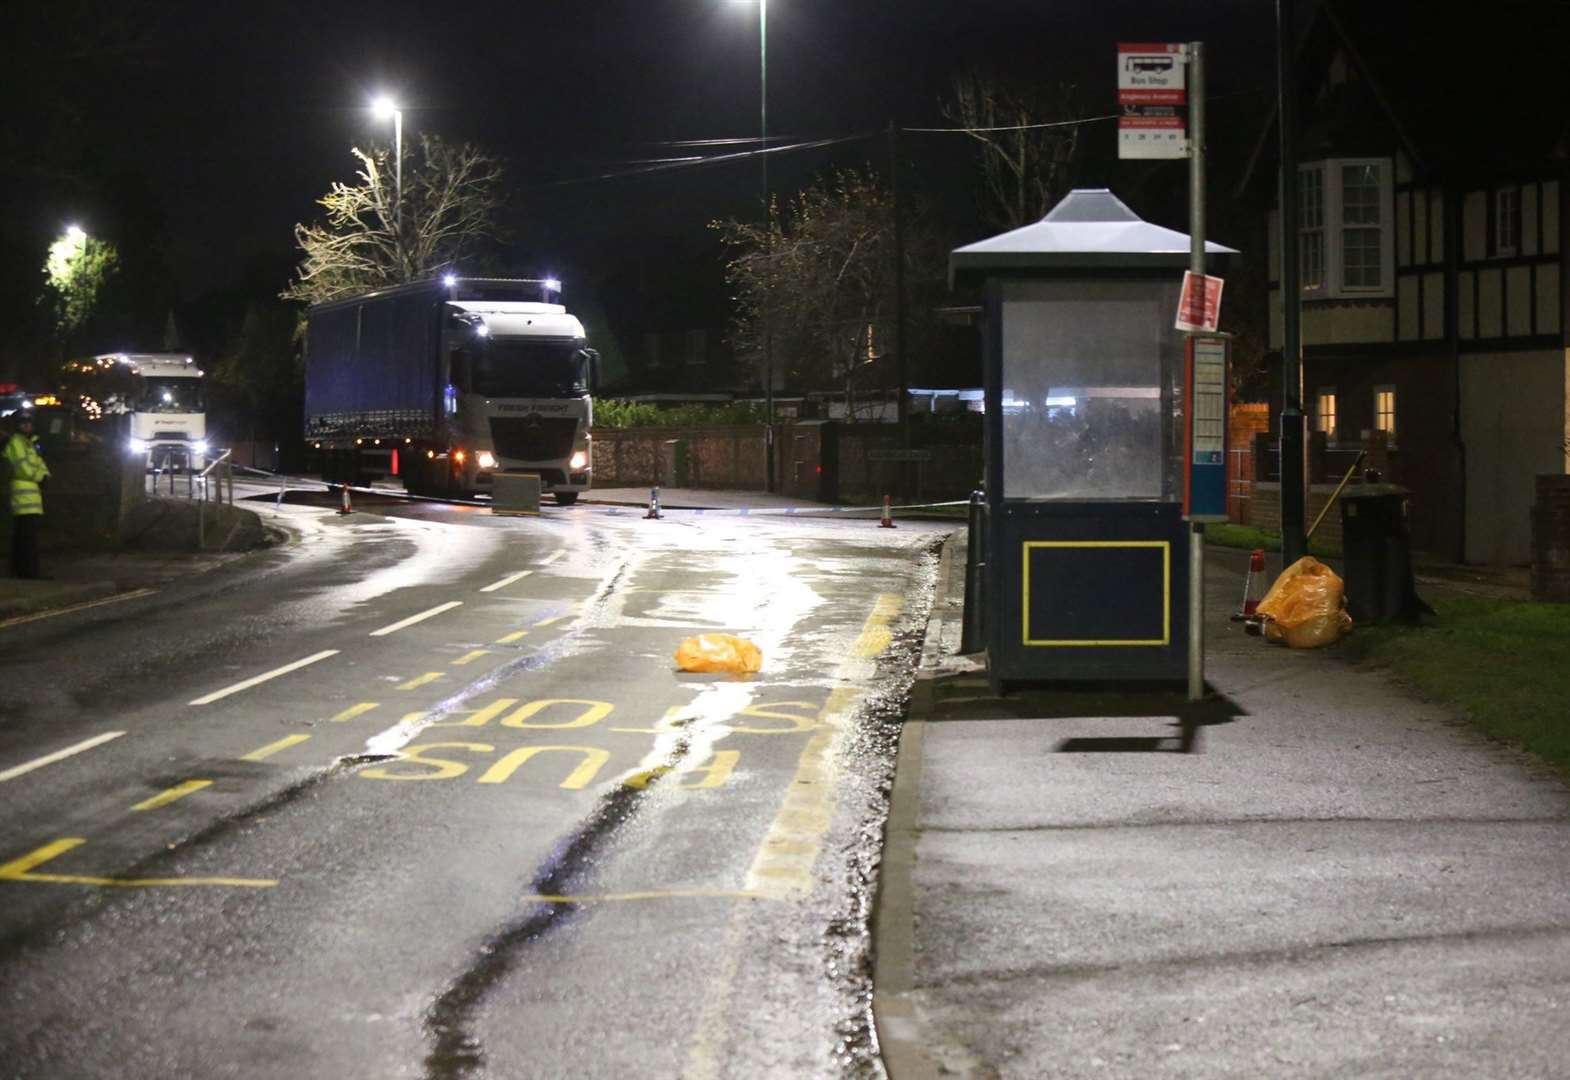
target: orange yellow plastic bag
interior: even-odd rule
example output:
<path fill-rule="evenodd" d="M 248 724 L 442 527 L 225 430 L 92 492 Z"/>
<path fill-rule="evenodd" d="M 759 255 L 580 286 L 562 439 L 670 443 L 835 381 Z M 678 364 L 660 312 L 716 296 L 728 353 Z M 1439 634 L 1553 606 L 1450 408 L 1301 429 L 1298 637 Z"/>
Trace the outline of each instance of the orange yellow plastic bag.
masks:
<path fill-rule="evenodd" d="M 1335 642 L 1351 629 L 1352 621 L 1345 609 L 1344 582 L 1330 568 L 1306 555 L 1284 571 L 1259 603 L 1257 611 L 1264 621 L 1264 636 L 1271 641 L 1283 641 L 1291 648 L 1315 648 Z"/>
<path fill-rule="evenodd" d="M 751 673 L 761 670 L 761 652 L 756 645 L 745 639 L 727 633 L 706 633 L 683 640 L 675 653 L 675 661 L 682 670 L 690 672 L 712 672 Z"/>

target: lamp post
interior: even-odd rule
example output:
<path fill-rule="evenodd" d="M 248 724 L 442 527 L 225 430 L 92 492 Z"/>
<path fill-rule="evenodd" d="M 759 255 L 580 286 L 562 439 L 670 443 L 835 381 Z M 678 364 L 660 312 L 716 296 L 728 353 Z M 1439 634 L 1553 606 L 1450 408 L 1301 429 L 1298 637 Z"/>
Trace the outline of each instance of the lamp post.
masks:
<path fill-rule="evenodd" d="M 401 140 L 402 112 L 391 99 L 384 95 L 373 101 L 373 111 L 379 119 L 392 119 L 394 126 L 395 148 L 395 230 L 398 239 L 401 259 L 402 234 L 401 229 Z"/>
<path fill-rule="evenodd" d="M 771 492 L 775 489 L 773 441 L 773 385 L 771 300 L 772 252 L 772 225 L 770 220 L 767 157 L 767 102 L 766 49 L 767 0 L 757 0 L 759 13 L 760 70 L 760 196 L 763 210 L 766 246 L 764 268 L 764 352 L 766 447 L 766 489 Z"/>

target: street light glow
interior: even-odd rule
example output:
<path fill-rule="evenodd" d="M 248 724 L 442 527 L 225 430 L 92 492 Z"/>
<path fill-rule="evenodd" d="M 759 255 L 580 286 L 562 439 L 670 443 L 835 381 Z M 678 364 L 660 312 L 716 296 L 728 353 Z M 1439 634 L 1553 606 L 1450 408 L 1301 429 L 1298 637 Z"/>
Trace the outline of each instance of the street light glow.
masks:
<path fill-rule="evenodd" d="M 372 105 L 373 113 L 380 119 L 393 119 L 399 111 L 395 102 L 389 96 L 383 95 L 373 100 Z"/>
<path fill-rule="evenodd" d="M 76 243 L 82 243 L 86 238 L 86 233 L 79 225 L 72 223 L 66 227 L 66 234 L 69 239 Z"/>
<path fill-rule="evenodd" d="M 442 281 L 444 286 L 448 288 L 454 287 L 457 283 L 458 277 L 452 273 L 448 273 L 443 275 Z"/>
<path fill-rule="evenodd" d="M 561 284 L 560 280 L 552 277 L 547 277 L 543 283 L 546 290 L 550 292 L 560 293 L 561 289 Z"/>

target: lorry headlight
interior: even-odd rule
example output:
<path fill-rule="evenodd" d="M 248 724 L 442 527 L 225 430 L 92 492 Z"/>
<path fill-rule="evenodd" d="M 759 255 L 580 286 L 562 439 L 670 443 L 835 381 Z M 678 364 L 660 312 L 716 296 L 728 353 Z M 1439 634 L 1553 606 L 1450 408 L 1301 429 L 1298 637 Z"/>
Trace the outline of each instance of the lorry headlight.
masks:
<path fill-rule="evenodd" d="M 147 449 L 147 444 L 145 440 L 133 437 L 128 440 L 128 448 L 131 453 L 145 453 Z"/>
<path fill-rule="evenodd" d="M 205 455 L 208 450 L 208 443 L 204 440 L 199 440 L 193 444 L 193 451 L 198 455 Z"/>
<path fill-rule="evenodd" d="M 481 469 L 490 470 L 495 468 L 497 463 L 496 459 L 491 452 L 482 450 L 477 453 L 476 458 L 477 464 Z"/>
<path fill-rule="evenodd" d="M 581 470 L 587 466 L 588 460 L 588 454 L 584 451 L 577 451 L 572 456 L 569 463 L 570 470 Z"/>

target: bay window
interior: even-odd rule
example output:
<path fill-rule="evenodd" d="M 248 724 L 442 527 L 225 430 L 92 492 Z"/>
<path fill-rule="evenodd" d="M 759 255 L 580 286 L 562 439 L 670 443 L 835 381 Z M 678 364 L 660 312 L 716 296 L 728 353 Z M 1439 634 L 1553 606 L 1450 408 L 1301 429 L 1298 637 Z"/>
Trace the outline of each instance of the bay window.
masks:
<path fill-rule="evenodd" d="M 1307 298 L 1387 297 L 1393 295 L 1393 200 L 1389 159 L 1330 159 L 1300 167 L 1299 202 L 1299 243 L 1302 291 Z"/>

